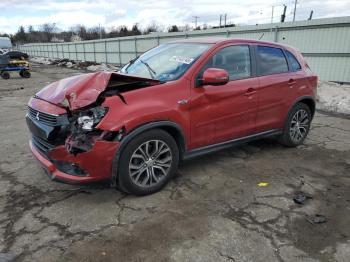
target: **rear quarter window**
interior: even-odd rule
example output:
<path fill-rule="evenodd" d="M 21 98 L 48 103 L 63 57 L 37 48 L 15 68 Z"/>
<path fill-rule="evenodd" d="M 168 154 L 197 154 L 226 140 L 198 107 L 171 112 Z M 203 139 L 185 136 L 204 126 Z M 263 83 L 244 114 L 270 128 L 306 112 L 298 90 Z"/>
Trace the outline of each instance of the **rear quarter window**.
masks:
<path fill-rule="evenodd" d="M 259 75 L 268 75 L 282 73 L 287 72 L 289 71 L 287 61 L 282 49 L 278 48 L 263 46 L 258 46 L 257 49 L 258 61 Z"/>
<path fill-rule="evenodd" d="M 300 64 L 294 55 L 290 52 L 286 50 L 285 51 L 291 66 L 292 70 L 295 71 L 301 70 L 301 66 Z"/>

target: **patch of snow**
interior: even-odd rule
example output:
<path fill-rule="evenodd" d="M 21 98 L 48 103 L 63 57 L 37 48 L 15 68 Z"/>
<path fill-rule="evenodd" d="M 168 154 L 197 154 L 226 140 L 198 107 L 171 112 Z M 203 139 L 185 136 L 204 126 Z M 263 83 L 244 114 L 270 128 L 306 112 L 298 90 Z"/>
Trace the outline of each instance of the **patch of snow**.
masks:
<path fill-rule="evenodd" d="M 108 65 L 104 63 L 97 65 L 92 65 L 87 67 L 86 69 L 90 71 L 114 71 L 118 70 L 118 68 L 112 65 Z"/>
<path fill-rule="evenodd" d="M 30 61 L 36 63 L 49 65 L 53 63 L 52 62 L 51 59 L 42 57 L 34 57 L 30 59 Z"/>
<path fill-rule="evenodd" d="M 318 98 L 317 108 L 324 111 L 340 113 L 346 114 L 350 114 L 350 85 L 342 85 L 330 82 L 324 81 L 319 81 L 317 90 Z"/>
<path fill-rule="evenodd" d="M 29 60 L 33 63 L 43 64 L 48 65 L 55 65 L 63 67 L 81 69 L 85 69 L 89 71 L 117 71 L 119 68 L 115 66 L 110 64 L 100 63 L 85 61 L 77 61 L 66 59 L 53 59 L 41 57 L 33 57 Z"/>

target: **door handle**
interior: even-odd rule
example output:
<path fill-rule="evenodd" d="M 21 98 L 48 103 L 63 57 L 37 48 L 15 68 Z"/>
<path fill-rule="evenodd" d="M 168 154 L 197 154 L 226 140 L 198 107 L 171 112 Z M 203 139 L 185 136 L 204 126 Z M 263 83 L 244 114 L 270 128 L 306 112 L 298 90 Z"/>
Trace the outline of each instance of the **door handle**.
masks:
<path fill-rule="evenodd" d="M 288 85 L 291 86 L 295 85 L 296 83 L 297 82 L 293 79 L 291 79 L 288 81 Z"/>
<path fill-rule="evenodd" d="M 176 102 L 180 105 L 184 105 L 188 103 L 188 100 L 184 99 L 182 100 L 180 100 Z"/>
<path fill-rule="evenodd" d="M 255 88 L 250 87 L 250 89 L 249 87 L 244 95 L 245 96 L 250 96 L 256 93 L 256 92 Z"/>

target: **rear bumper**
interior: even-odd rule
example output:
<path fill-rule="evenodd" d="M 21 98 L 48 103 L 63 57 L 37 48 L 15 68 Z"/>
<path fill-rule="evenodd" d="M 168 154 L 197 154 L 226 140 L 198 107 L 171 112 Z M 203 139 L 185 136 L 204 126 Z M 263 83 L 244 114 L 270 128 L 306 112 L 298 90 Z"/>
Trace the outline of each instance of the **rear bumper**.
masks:
<path fill-rule="evenodd" d="M 99 141 L 95 144 L 93 149 L 89 152 L 79 154 L 76 156 L 70 154 L 65 150 L 64 146 L 55 148 L 56 149 L 51 150 L 49 154 L 50 158 L 47 158 L 34 146 L 32 141 L 29 142 L 31 151 L 41 165 L 45 170 L 51 180 L 61 182 L 72 184 L 81 184 L 111 179 L 112 163 L 119 144 L 118 142 L 111 142 Z M 50 159 L 78 164 L 81 168 L 85 170 L 87 174 L 85 176 L 73 175 L 60 171 Z"/>

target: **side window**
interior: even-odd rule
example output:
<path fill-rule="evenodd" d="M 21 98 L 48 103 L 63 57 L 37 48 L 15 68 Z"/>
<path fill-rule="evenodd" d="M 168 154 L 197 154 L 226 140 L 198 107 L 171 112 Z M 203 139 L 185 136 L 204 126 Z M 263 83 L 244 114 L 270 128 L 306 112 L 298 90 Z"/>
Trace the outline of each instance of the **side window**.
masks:
<path fill-rule="evenodd" d="M 286 50 L 285 49 L 286 54 L 291 65 L 293 71 L 297 71 L 301 69 L 301 65 L 300 64 L 294 55 L 290 52 Z"/>
<path fill-rule="evenodd" d="M 233 46 L 226 47 L 220 50 L 214 55 L 209 60 L 205 66 L 201 69 L 200 77 L 203 73 L 207 68 L 218 68 L 226 70 L 228 72 L 230 80 L 235 80 L 250 77 L 251 75 L 251 70 L 250 55 L 249 46 L 245 45 L 237 45 Z"/>
<path fill-rule="evenodd" d="M 288 66 L 287 61 L 282 50 L 283 49 L 264 46 L 258 46 L 257 48 L 258 58 L 259 74 L 262 75 L 278 74 L 279 73 L 288 72 Z"/>

